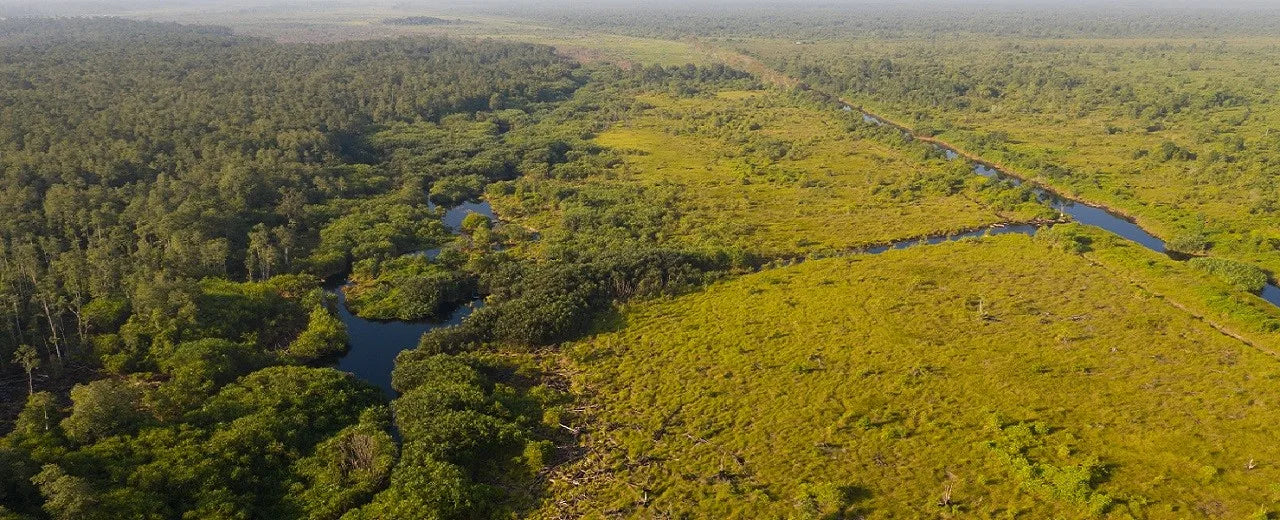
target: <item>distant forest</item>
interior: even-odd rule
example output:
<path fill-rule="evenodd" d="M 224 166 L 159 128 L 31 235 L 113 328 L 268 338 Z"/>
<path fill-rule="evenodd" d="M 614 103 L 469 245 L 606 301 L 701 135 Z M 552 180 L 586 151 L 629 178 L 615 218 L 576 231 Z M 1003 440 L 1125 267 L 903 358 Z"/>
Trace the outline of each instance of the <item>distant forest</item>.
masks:
<path fill-rule="evenodd" d="M 790 39 L 934 37 L 960 35 L 1047 38 L 1160 36 L 1171 37 L 1206 37 L 1280 33 L 1280 8 L 1219 6 L 1187 7 L 1167 6 L 1157 9 L 1136 5 L 1084 5 L 1047 3 L 1026 9 L 1012 9 L 1002 4 L 981 4 L 908 2 L 900 3 L 851 3 L 843 5 L 767 5 L 752 3 L 738 6 L 689 4 L 628 6 L 606 5 L 508 7 L 490 12 L 495 15 L 514 10 L 521 16 L 566 25 L 636 35 L 678 38 L 694 35 L 706 37 L 764 37 Z"/>
<path fill-rule="evenodd" d="M 442 18 L 429 16 L 410 16 L 406 17 L 391 18 L 383 20 L 383 23 L 393 25 L 418 25 L 422 26 L 455 24 L 464 22 L 457 20 L 450 20 Z"/>

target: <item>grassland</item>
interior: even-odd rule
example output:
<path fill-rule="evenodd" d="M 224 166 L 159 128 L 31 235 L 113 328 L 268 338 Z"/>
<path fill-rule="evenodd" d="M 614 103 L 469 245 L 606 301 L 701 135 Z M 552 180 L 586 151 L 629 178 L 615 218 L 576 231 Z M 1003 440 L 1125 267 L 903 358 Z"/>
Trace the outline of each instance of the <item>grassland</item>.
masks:
<path fill-rule="evenodd" d="M 122 11 L 120 15 L 136 18 L 229 26 L 241 34 L 271 38 L 284 42 L 327 42 L 425 35 L 474 39 L 497 39 L 548 45 L 583 62 L 606 61 L 626 66 L 651 64 L 674 65 L 715 63 L 714 49 L 695 46 L 692 42 L 624 35 L 581 29 L 571 29 L 521 18 L 456 10 L 443 6 L 412 8 L 400 5 L 345 7 L 335 5 L 301 9 L 266 6 L 251 8 L 196 7 L 192 6 L 164 7 Z M 399 25 L 384 23 L 389 19 L 407 16 L 432 16 L 453 22 L 439 25 Z"/>
<path fill-rule="evenodd" d="M 1204 41 L 1180 39 L 1085 39 L 1042 41 L 973 37 L 924 42 L 910 40 L 822 42 L 797 47 L 793 42 L 755 41 L 741 45 L 774 65 L 799 59 L 818 64 L 836 80 L 832 84 L 857 103 L 1003 165 L 1018 174 L 1034 178 L 1065 193 L 1127 213 L 1164 239 L 1201 234 L 1213 254 L 1254 262 L 1273 272 L 1280 271 L 1280 222 L 1276 185 L 1266 172 L 1275 164 L 1273 127 L 1280 118 L 1280 110 L 1271 99 L 1279 63 L 1273 57 L 1278 40 L 1261 38 Z M 858 69 L 865 63 L 894 63 L 897 71 L 866 75 Z M 891 84 L 909 76 L 916 86 Z M 1173 158 L 1162 156 L 1164 146 L 1169 146 Z M 843 81 L 855 75 L 870 79 Z"/>
<path fill-rule="evenodd" d="M 676 194 L 671 203 L 675 217 L 664 225 L 662 239 L 685 246 L 711 245 L 742 248 L 766 257 L 844 250 L 929 235 L 942 234 L 1035 217 L 1035 210 L 998 211 L 984 201 L 1000 189 L 917 146 L 902 146 L 862 137 L 848 130 L 854 116 L 810 107 L 776 90 L 751 91 L 721 91 L 712 96 L 681 98 L 651 91 L 636 98 L 644 108 L 627 115 L 593 138 L 596 144 L 613 151 L 623 159 L 612 171 L 576 182 L 543 181 L 567 185 L 565 189 L 586 189 L 591 186 L 662 187 Z M 559 232 L 565 210 L 551 200 L 492 197 L 500 214 L 549 233 Z"/>
<path fill-rule="evenodd" d="M 1274 356 L 1228 335 L 1183 310 L 1192 293 L 1156 294 L 1147 287 L 1179 267 L 1169 260 L 1119 248 L 1098 231 L 1082 230 L 1094 250 L 1081 255 L 1063 252 L 1053 239 L 1014 235 L 812 262 L 722 282 L 701 293 L 628 307 L 597 336 L 572 346 L 578 392 L 588 396 L 584 459 L 562 471 L 545 513 L 589 516 L 782 518 L 845 514 L 881 518 L 960 517 L 1023 518 L 1126 518 L 1249 517 L 1279 499 L 1280 450 L 1274 436 L 1280 363 Z M 1180 278 L 1183 287 L 1212 292 L 1225 290 L 1209 278 Z M 1111 271 L 1127 261 L 1160 266 L 1126 278 Z"/>

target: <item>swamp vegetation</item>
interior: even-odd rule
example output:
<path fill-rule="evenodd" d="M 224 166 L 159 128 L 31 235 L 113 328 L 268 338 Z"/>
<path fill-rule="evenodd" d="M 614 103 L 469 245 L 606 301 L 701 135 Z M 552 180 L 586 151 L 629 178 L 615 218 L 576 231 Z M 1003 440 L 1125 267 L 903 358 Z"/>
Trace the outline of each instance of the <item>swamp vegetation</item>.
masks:
<path fill-rule="evenodd" d="M 1126 11 L 1112 24 L 1084 16 L 1075 30 L 1035 18 L 959 16 L 943 31 L 937 16 L 896 10 L 853 20 L 810 9 L 764 16 L 764 9 L 712 24 L 696 9 L 639 22 L 632 11 L 548 11 L 516 22 L 487 13 L 372 11 L 364 21 L 406 37 L 295 44 L 242 35 L 262 30 L 103 19 L 0 19 L 0 350 L 4 434 L 0 439 L 0 519 L 195 518 L 424 519 L 612 517 L 753 518 L 1272 518 L 1277 508 L 1280 309 L 1264 298 L 1280 262 L 1274 195 L 1270 18 L 1198 29 L 1225 42 L 1169 40 L 1180 22 Z M 994 173 L 990 164 L 1064 195 L 1131 217 L 1177 259 L 1070 218 L 1035 185 Z M 908 133 L 841 105 L 839 98 L 899 123 Z M 983 19 L 1012 29 L 991 37 L 972 33 Z M 356 359 L 380 348 L 390 355 L 360 367 Z M 404 326 L 411 337 L 384 333 L 379 324 Z M 920 138 L 934 137 L 984 164 Z"/>

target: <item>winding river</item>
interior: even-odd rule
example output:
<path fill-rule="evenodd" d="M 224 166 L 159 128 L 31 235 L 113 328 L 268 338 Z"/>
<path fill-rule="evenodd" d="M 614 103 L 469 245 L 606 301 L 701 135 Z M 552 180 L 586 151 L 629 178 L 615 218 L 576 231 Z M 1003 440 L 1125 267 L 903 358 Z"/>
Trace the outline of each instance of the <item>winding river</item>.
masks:
<path fill-rule="evenodd" d="M 396 356 L 403 350 L 416 347 L 422 335 L 431 330 L 458 324 L 473 311 L 483 305 L 483 300 L 477 299 L 454 309 L 444 320 L 414 322 L 390 320 L 370 320 L 353 315 L 346 306 L 344 288 L 350 281 L 331 284 L 327 289 L 337 296 L 337 314 L 346 327 L 348 334 L 348 351 L 337 360 L 337 368 L 351 373 L 361 379 L 381 388 L 387 396 L 393 398 L 396 394 L 391 385 L 391 375 Z M 455 234 L 468 213 L 478 213 L 494 219 L 494 214 L 488 201 L 474 202 L 465 202 L 446 211 L 442 221 Z M 419 252 L 431 258 L 439 254 L 440 247 Z"/>
<path fill-rule="evenodd" d="M 1037 197 L 1051 207 L 1077 222 L 1102 228 L 1154 251 L 1168 255 L 1171 253 L 1162 240 L 1148 232 L 1127 218 L 1103 208 L 1087 205 L 1061 196 L 1037 184 L 1031 184 Z M 1010 182 L 1015 185 L 1023 184 L 1022 180 L 999 170 L 993 166 L 979 162 L 974 162 L 973 173 L 986 177 Z M 1035 226 L 1010 226 L 976 231 L 958 235 L 954 238 L 1011 232 L 1034 233 Z M 1273 305 L 1280 307 L 1280 287 L 1270 280 L 1258 295 Z M 890 126 L 909 136 L 913 136 L 907 129 L 860 110 L 863 121 L 882 126 Z M 962 156 L 955 150 L 937 143 L 928 143 L 942 151 L 949 161 Z M 869 251 L 875 253 L 901 245 L 895 244 Z M 946 236 L 935 239 L 928 239 L 929 244 L 946 241 Z M 858 110 L 848 105 L 842 105 L 842 111 Z M 914 241 L 901 246 L 910 245 L 921 241 Z"/>
<path fill-rule="evenodd" d="M 353 315 L 345 305 L 344 282 L 328 287 L 338 298 L 338 315 L 347 328 L 350 348 L 337 362 L 337 367 L 381 388 L 388 397 L 396 397 L 391 385 L 391 374 L 396 357 L 401 351 L 416 347 L 422 334 L 434 329 L 456 325 L 484 303 L 479 299 L 458 307 L 445 320 L 416 322 L 367 320 Z M 1063 197 L 1037 184 L 1031 184 L 1035 194 L 1041 201 L 1077 222 L 1102 228 L 1154 251 L 1169 254 L 1164 242 L 1124 217 L 1102 208 L 1088 205 Z M 968 237 L 1014 233 L 1034 234 L 1039 226 L 1028 224 L 999 225 L 959 234 L 905 240 L 866 249 L 865 253 L 872 254 L 924 244 L 935 244 Z M 476 213 L 495 218 L 491 207 L 487 201 L 465 202 L 446 211 L 442 221 L 455 234 L 467 214 Z M 1019 185 L 1023 184 L 1022 180 L 985 163 L 975 162 L 972 170 L 975 174 Z M 1269 281 L 1259 295 L 1264 299 L 1280 308 L 1280 287 Z M 908 130 L 860 110 L 865 122 L 896 128 L 910 137 Z M 929 143 L 942 151 L 948 161 L 963 157 L 957 151 L 937 143 Z M 432 258 L 439 254 L 440 247 L 418 252 Z M 852 106 L 842 105 L 844 111 L 856 110 Z"/>

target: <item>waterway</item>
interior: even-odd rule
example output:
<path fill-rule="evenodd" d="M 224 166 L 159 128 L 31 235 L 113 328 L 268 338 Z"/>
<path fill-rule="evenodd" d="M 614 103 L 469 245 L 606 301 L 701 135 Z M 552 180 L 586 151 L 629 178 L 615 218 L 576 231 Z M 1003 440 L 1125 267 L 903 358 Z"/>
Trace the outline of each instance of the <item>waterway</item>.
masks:
<path fill-rule="evenodd" d="M 431 330 L 458 324 L 483 303 L 480 299 L 456 308 L 445 320 L 417 322 L 367 320 L 354 315 L 346 308 L 343 290 L 344 282 L 330 288 L 338 298 L 338 314 L 348 331 L 350 349 L 338 360 L 337 367 L 379 387 L 390 397 L 396 396 L 390 383 L 396 357 L 401 351 L 416 347 L 422 335 Z M 1039 185 L 1031 184 L 1036 196 L 1043 202 L 1077 222 L 1102 228 L 1157 252 L 1170 254 L 1163 241 L 1123 216 L 1100 207 L 1092 206 L 1063 197 Z M 865 253 L 872 254 L 924 244 L 935 244 L 970 237 L 1013 233 L 1034 234 L 1039 226 L 1027 224 L 995 226 L 958 234 L 907 240 L 866 249 Z M 478 213 L 493 219 L 495 214 L 487 201 L 464 202 L 447 210 L 443 218 L 444 224 L 456 234 L 467 213 Z M 988 164 L 975 162 L 973 168 L 975 174 L 1022 186 L 1023 181 Z M 1280 288 L 1269 282 L 1259 295 L 1267 301 L 1280 308 Z M 908 135 L 906 130 L 863 111 L 862 118 L 866 122 L 894 127 Z M 957 151 L 937 143 L 929 143 L 940 149 L 948 160 L 963 158 Z M 419 252 L 434 259 L 440 252 L 439 247 Z M 853 107 L 843 106 L 848 112 Z"/>
<path fill-rule="evenodd" d="M 1038 185 L 1031 184 L 1036 196 L 1051 207 L 1077 222 L 1102 228 L 1149 249 L 1182 260 L 1167 248 L 1164 242 L 1125 217 L 1102 207 L 1093 206 L 1069 199 Z M 1023 181 L 989 164 L 974 162 L 973 173 L 1022 186 Z M 1009 226 L 987 230 L 980 230 L 958 235 L 954 238 L 969 236 L 1014 232 L 1035 233 L 1035 226 Z M 1259 295 L 1271 304 L 1280 307 L 1280 287 L 1269 281 Z M 860 112 L 864 122 L 896 128 L 905 135 L 911 135 L 907 130 L 866 112 Z M 941 144 L 930 142 L 929 144 L 943 151 L 948 161 L 962 156 L 957 151 Z M 904 247 L 922 242 L 917 240 L 880 248 L 869 252 L 878 252 L 891 248 Z M 947 237 L 927 239 L 928 244 L 946 241 Z M 845 104 L 842 109 L 846 111 L 856 110 Z"/>
<path fill-rule="evenodd" d="M 347 326 L 349 350 L 337 360 L 337 368 L 351 373 L 361 379 L 381 388 L 388 397 L 396 397 L 391 385 L 391 373 L 397 356 L 401 351 L 416 347 L 422 335 L 430 330 L 456 325 L 482 305 L 483 301 L 479 298 L 455 308 L 444 320 L 411 322 L 392 320 L 369 320 L 354 315 L 346 306 L 344 287 L 350 283 L 347 279 L 330 285 L 327 289 L 336 296 L 338 317 Z M 488 201 L 465 202 L 446 211 L 443 218 L 445 225 L 456 233 L 466 215 L 470 213 L 478 213 L 493 219 L 494 213 Z M 440 252 L 440 247 L 419 252 L 434 259 Z"/>

